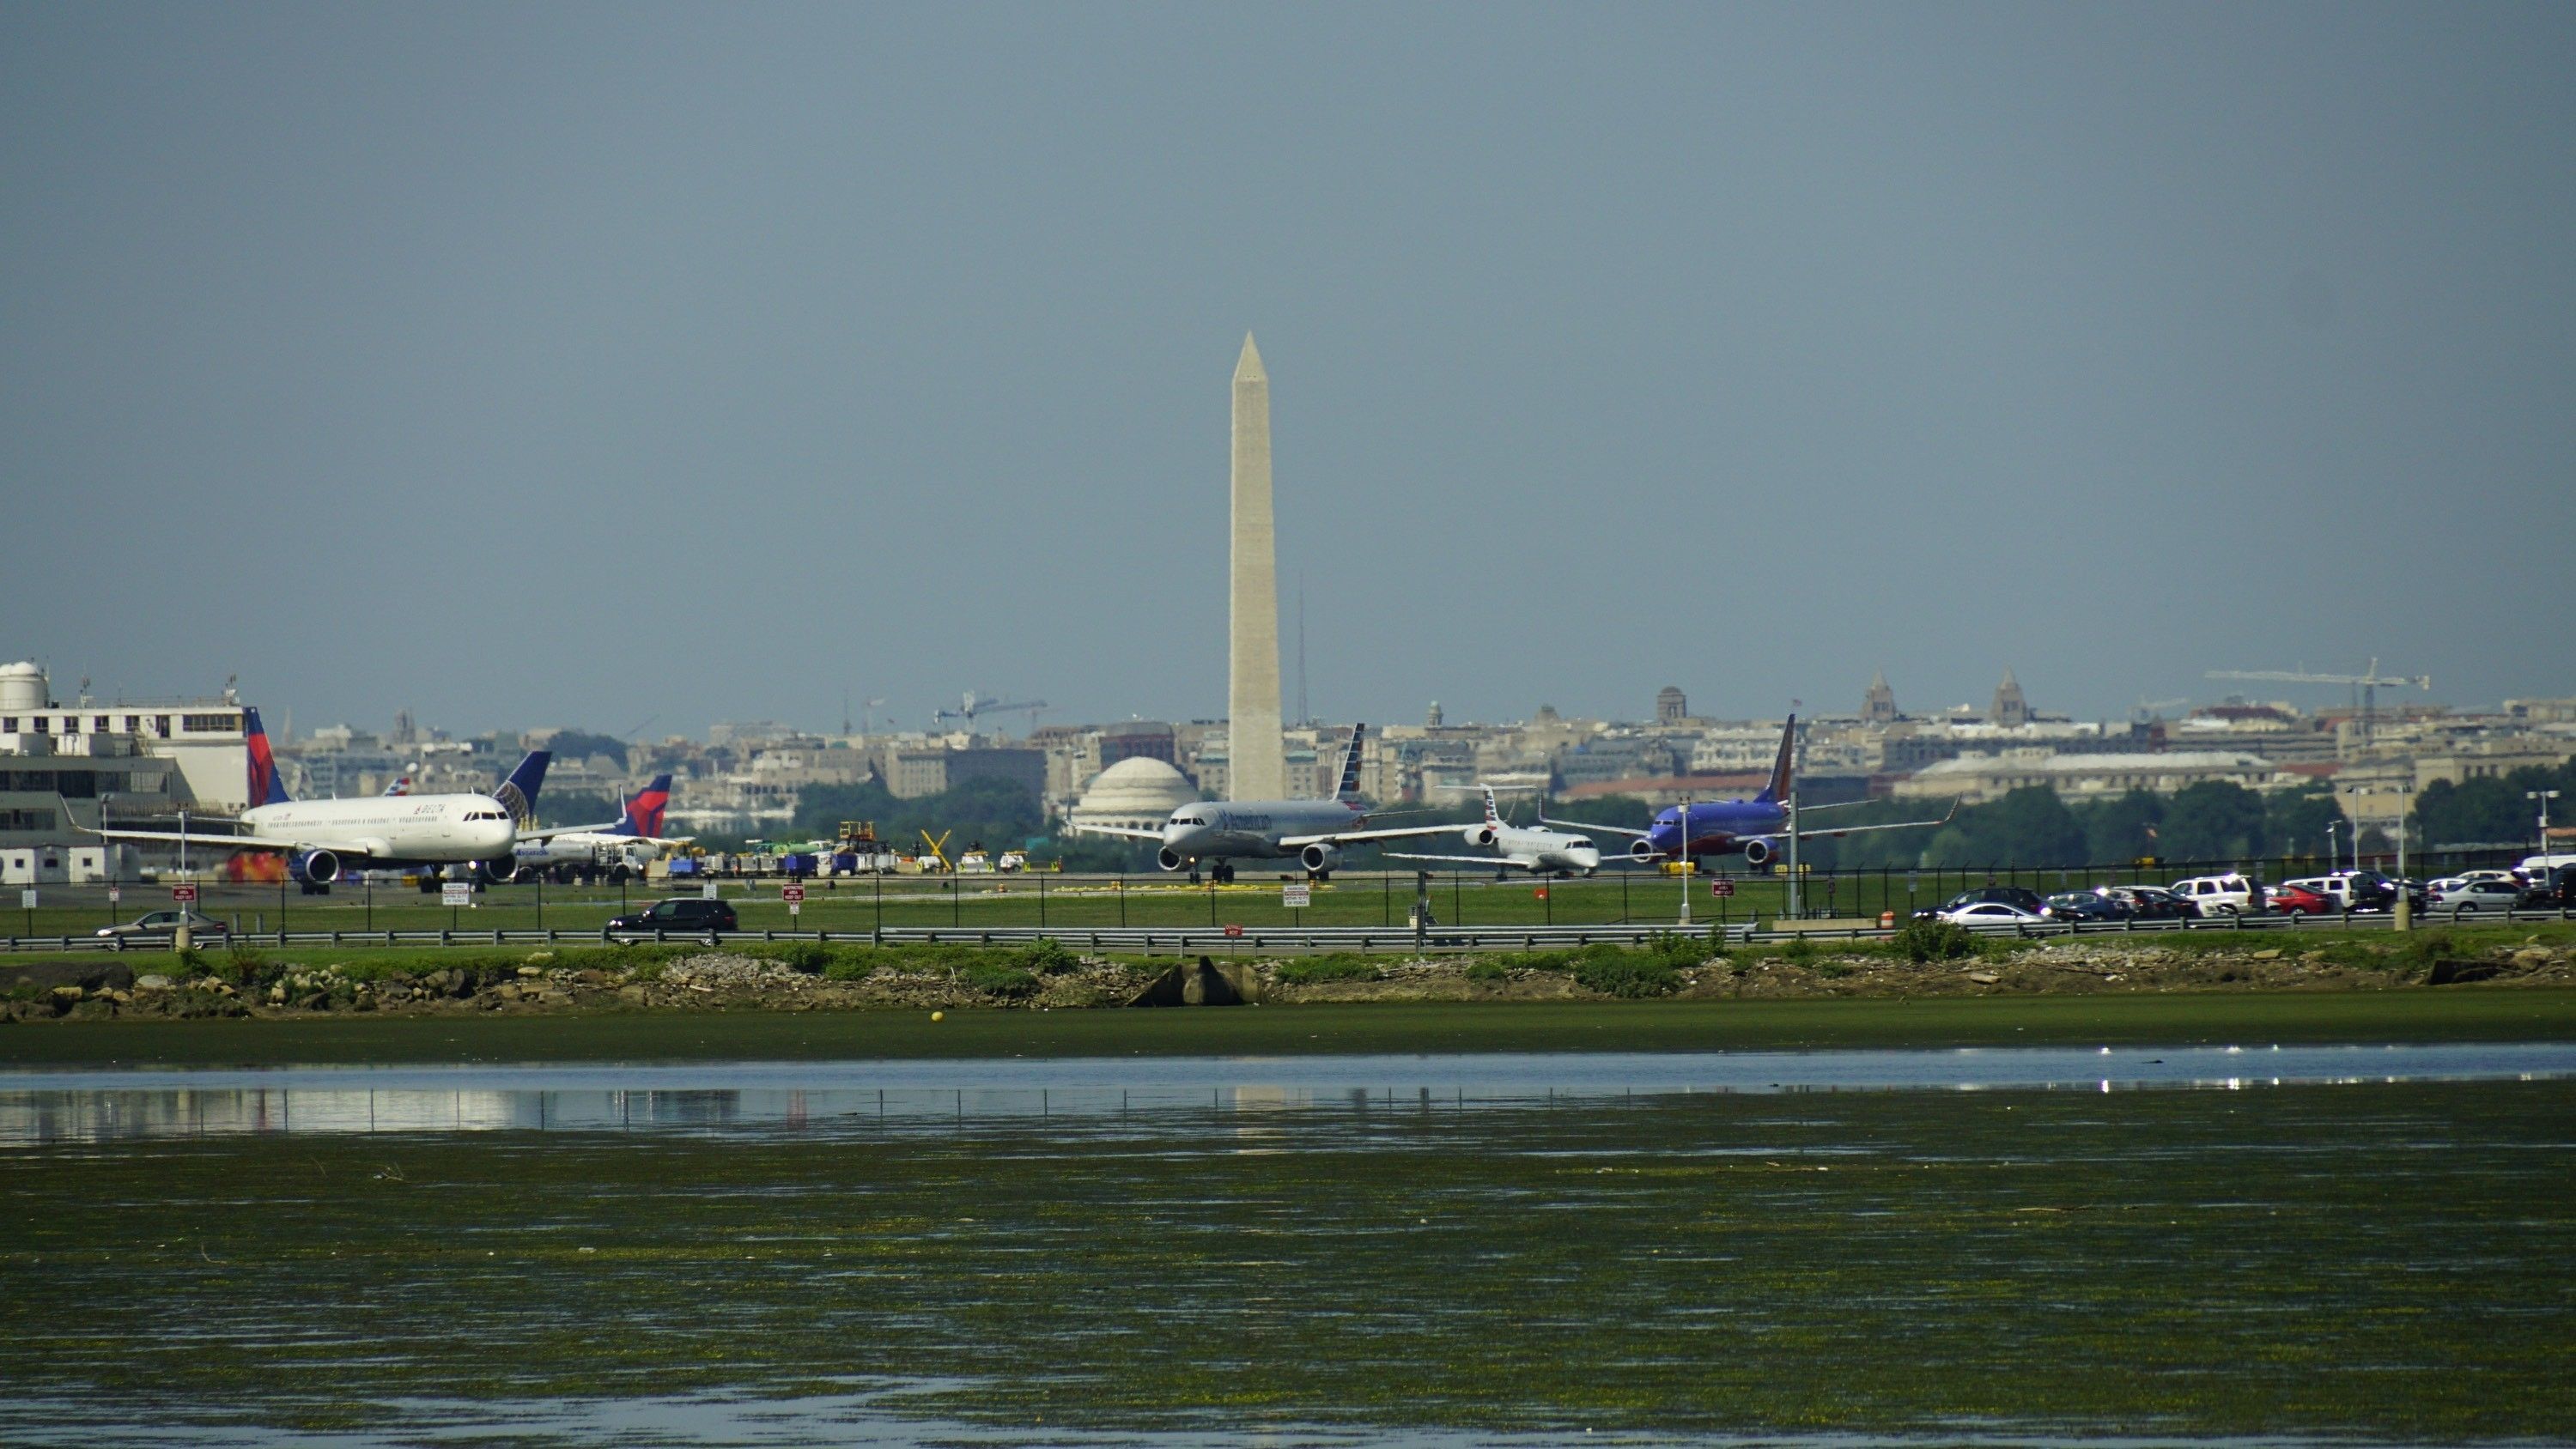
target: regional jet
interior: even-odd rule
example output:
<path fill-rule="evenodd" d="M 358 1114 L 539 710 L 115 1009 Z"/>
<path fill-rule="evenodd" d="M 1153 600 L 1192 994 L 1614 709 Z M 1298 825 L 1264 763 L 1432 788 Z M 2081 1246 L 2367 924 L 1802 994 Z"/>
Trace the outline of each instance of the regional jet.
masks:
<path fill-rule="evenodd" d="M 1177 807 L 1160 831 L 1095 825 L 1074 827 L 1088 833 L 1159 841 L 1157 864 L 1165 871 L 1189 870 L 1192 883 L 1199 881 L 1199 862 L 1209 860 L 1214 881 L 1232 881 L 1234 859 L 1295 859 L 1313 879 L 1328 879 L 1344 846 L 1367 841 L 1446 834 L 1460 829 L 1455 825 L 1362 829 L 1369 816 L 1360 801 L 1357 787 L 1365 723 L 1353 726 L 1335 794 L 1317 799 L 1299 800 L 1205 802 Z"/>
<path fill-rule="evenodd" d="M 532 751 L 494 792 L 295 801 L 283 785 L 257 710 L 245 709 L 251 805 L 238 818 L 238 833 L 200 833 L 104 829 L 94 832 L 108 839 L 201 845 L 209 849 L 282 853 L 297 881 L 327 887 L 346 870 L 476 864 L 491 878 L 508 879 L 519 824 L 533 820 L 533 803 L 551 756 L 546 750 Z"/>
<path fill-rule="evenodd" d="M 618 821 L 608 824 L 557 828 L 520 834 L 514 853 L 520 871 L 536 873 L 574 869 L 587 869 L 601 862 L 603 848 L 612 853 L 631 845 L 684 844 L 690 837 L 663 838 L 661 832 L 674 776 L 665 772 L 654 777 L 626 806 Z"/>
<path fill-rule="evenodd" d="M 1749 866 L 1762 867 L 1782 852 L 1788 840 L 1788 796 L 1793 786 L 1794 714 L 1788 720 L 1766 788 L 1750 799 L 1701 802 L 1662 810 L 1646 830 L 1593 824 L 1580 827 L 1631 836 L 1628 858 L 1641 862 L 1742 852 Z M 1834 837 L 1871 831 L 1933 827 L 1948 823 L 1949 814 L 1941 819 L 1798 831 L 1798 838 Z M 1552 821 L 1540 817 L 1543 824 L 1576 825 L 1580 822 Z"/>
<path fill-rule="evenodd" d="M 1602 864 L 1601 850 L 1588 836 L 1555 830 L 1512 826 L 1499 815 L 1493 787 L 1483 789 L 1486 816 L 1481 823 L 1464 827 L 1460 832 L 1468 845 L 1492 847 L 1498 854 L 1474 856 L 1387 852 L 1392 857 L 1411 860 L 1456 862 L 1495 867 L 1498 879 L 1509 869 L 1525 870 L 1535 874 L 1595 874 Z"/>

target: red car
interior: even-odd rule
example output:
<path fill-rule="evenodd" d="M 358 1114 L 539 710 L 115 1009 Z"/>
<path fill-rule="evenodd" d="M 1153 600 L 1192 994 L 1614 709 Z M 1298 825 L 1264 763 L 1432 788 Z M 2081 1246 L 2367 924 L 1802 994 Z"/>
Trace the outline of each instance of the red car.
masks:
<path fill-rule="evenodd" d="M 2323 915 L 2333 913 L 2336 908 L 2330 898 L 2298 886 L 2284 884 L 2265 887 L 2272 910 L 2287 914 Z"/>

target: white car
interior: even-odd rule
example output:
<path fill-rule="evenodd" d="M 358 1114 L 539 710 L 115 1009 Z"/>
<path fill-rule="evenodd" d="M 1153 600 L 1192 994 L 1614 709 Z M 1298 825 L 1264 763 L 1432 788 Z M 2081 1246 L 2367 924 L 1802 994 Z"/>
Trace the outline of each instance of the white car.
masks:
<path fill-rule="evenodd" d="M 2049 917 L 2031 912 L 2005 902 L 1989 901 L 1974 903 L 1941 913 L 1939 918 L 1950 923 L 1972 928 L 2016 927 L 2053 924 Z"/>
<path fill-rule="evenodd" d="M 2177 896 L 2191 903 L 2203 918 L 2242 914 L 2263 914 L 2268 907 L 2261 886 L 2244 875 L 2232 872 L 2224 875 L 2196 877 L 2176 881 L 2168 888 Z"/>
<path fill-rule="evenodd" d="M 2493 880 L 2466 880 L 2437 881 L 2427 887 L 2425 906 L 2427 911 L 2459 913 L 2491 911 L 2509 912 L 2513 907 L 2521 891 L 2509 882 Z"/>

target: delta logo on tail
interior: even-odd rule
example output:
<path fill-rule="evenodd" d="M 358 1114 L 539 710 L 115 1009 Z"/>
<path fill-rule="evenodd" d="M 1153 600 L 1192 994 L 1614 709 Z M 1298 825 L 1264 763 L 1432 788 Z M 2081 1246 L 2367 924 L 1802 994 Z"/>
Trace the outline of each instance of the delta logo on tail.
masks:
<path fill-rule="evenodd" d="M 612 829 L 612 833 L 630 835 L 647 839 L 658 839 L 661 835 L 673 777 L 668 773 L 655 776 L 628 804 L 624 814 Z"/>
<path fill-rule="evenodd" d="M 247 802 L 252 807 L 290 803 L 292 798 L 284 786 L 257 708 L 246 707 L 244 711 L 248 765 Z"/>

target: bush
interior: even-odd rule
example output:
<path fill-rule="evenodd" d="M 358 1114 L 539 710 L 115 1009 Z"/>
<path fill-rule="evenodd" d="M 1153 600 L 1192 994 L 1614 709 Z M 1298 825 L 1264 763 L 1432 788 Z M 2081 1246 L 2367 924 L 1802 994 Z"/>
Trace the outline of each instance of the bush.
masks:
<path fill-rule="evenodd" d="M 1274 968 L 1277 979 L 1286 984 L 1310 984 L 1333 981 L 1378 979 L 1381 973 L 1377 963 L 1358 956 L 1345 954 L 1325 954 L 1290 958 L 1282 961 Z"/>
<path fill-rule="evenodd" d="M 834 952 L 825 944 L 820 942 L 791 944 L 779 957 L 787 966 L 801 974 L 822 975 L 834 962 Z"/>
<path fill-rule="evenodd" d="M 1019 954 L 1019 965 L 1025 970 L 1040 976 L 1061 974 L 1077 970 L 1081 964 L 1079 956 L 1052 937 L 1041 939 Z"/>
<path fill-rule="evenodd" d="M 1980 954 L 1980 942 L 1973 932 L 1962 926 L 1935 918 L 1924 918 L 1911 921 L 1892 938 L 1891 946 L 1912 962 L 1921 963 L 1962 959 Z"/>
<path fill-rule="evenodd" d="M 1793 938 L 1783 947 L 1781 953 L 1784 959 L 1792 963 L 1803 965 L 1813 960 L 1818 955 L 1818 949 L 1812 940 L 1802 935 Z"/>
<path fill-rule="evenodd" d="M 1008 999 L 1019 999 L 1035 994 L 1039 988 L 1038 977 L 1018 967 L 992 962 L 978 962 L 968 966 L 963 974 L 966 982 L 980 992 Z"/>
<path fill-rule="evenodd" d="M 1597 945 L 1577 953 L 1573 967 L 1574 981 L 1586 989 L 1617 997 L 1633 999 L 1667 995 L 1680 986 L 1680 974 L 1668 955 L 1655 948 L 1633 951 L 1610 945 Z"/>
<path fill-rule="evenodd" d="M 1467 966 L 1465 974 L 1468 980 L 1482 982 L 1498 982 L 1508 978 L 1508 968 L 1500 961 L 1488 959 L 1478 959 Z"/>

